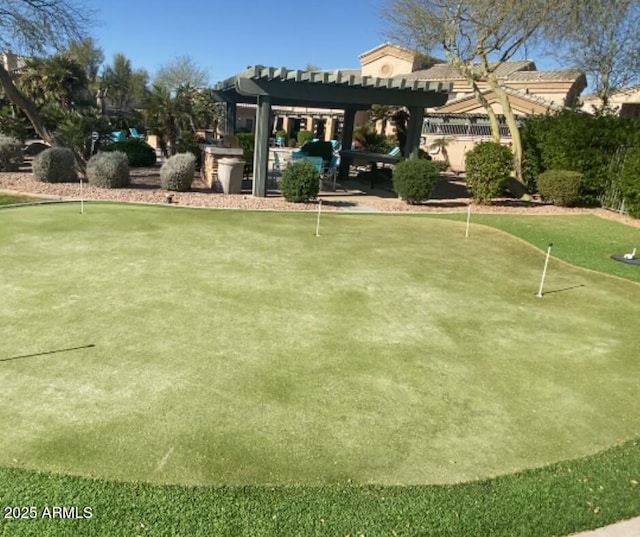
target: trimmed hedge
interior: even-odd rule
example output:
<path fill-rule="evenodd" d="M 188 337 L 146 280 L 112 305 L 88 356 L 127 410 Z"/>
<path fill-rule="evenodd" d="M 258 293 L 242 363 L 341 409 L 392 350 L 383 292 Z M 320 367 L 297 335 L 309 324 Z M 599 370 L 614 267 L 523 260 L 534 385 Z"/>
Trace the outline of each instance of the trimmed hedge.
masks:
<path fill-rule="evenodd" d="M 580 191 L 583 178 L 583 174 L 579 172 L 567 170 L 548 170 L 538 175 L 537 182 L 538 191 L 543 200 L 551 201 L 556 205 L 567 207 L 575 206 L 580 201 Z"/>
<path fill-rule="evenodd" d="M 122 188 L 130 185 L 130 180 L 129 165 L 127 155 L 122 152 L 117 151 L 115 152 L 101 152 L 95 155 L 88 161 L 86 173 L 89 183 L 93 184 L 102 188 Z"/>
<path fill-rule="evenodd" d="M 302 146 L 308 141 L 312 140 L 315 136 L 313 132 L 307 130 L 303 130 L 298 132 L 297 136 L 297 140 L 298 146 Z"/>
<path fill-rule="evenodd" d="M 624 198 L 626 208 L 629 215 L 635 218 L 640 218 L 640 148 L 636 147 L 632 148 L 628 148 L 625 157 L 621 172 L 616 181 L 616 185 Z"/>
<path fill-rule="evenodd" d="M 495 142 L 481 142 L 466 154 L 465 164 L 466 172 L 466 183 L 475 201 L 479 203 L 488 203 L 504 191 L 513 168 L 513 154 L 509 148 Z"/>
<path fill-rule="evenodd" d="M 20 166 L 23 162 L 24 158 L 22 146 L 23 144 L 16 138 L 4 135 L 0 133 L 0 172 L 14 172 L 19 170 Z"/>
<path fill-rule="evenodd" d="M 119 151 L 127 155 L 130 167 L 150 167 L 155 165 L 156 161 L 156 152 L 150 145 L 143 141 L 133 138 L 122 141 L 110 143 L 102 149 L 108 152 Z"/>
<path fill-rule="evenodd" d="M 74 182 L 78 180 L 73 153 L 71 149 L 62 147 L 52 147 L 43 151 L 36 156 L 33 161 L 32 167 L 34 178 L 39 181 L 50 183 Z"/>
<path fill-rule="evenodd" d="M 171 191 L 177 191 L 182 192 L 190 190 L 194 178 L 196 165 L 196 157 L 191 153 L 181 153 L 173 156 L 166 161 L 162 166 L 160 172 L 160 179 L 162 188 Z"/>
<path fill-rule="evenodd" d="M 317 168 L 310 162 L 305 160 L 291 163 L 284 169 L 280 183 L 280 188 L 283 196 L 287 201 L 299 203 L 307 202 L 317 197 L 319 190 L 319 178 Z"/>
<path fill-rule="evenodd" d="M 418 158 L 414 158 L 402 161 L 395 165 L 392 178 L 395 192 L 405 201 L 410 204 L 422 203 L 430 198 L 439 179 L 439 171 L 436 165 L 432 161 Z"/>

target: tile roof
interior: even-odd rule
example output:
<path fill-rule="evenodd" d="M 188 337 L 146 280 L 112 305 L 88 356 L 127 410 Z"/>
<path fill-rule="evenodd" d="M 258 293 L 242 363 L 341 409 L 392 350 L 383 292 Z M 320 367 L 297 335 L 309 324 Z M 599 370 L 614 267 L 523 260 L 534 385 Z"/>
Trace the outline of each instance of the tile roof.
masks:
<path fill-rule="evenodd" d="M 553 81 L 572 82 L 584 74 L 579 69 L 564 69 L 562 70 L 534 71 L 519 71 L 511 73 L 508 77 L 508 81 L 524 81 L 528 82 L 535 81 Z"/>
<path fill-rule="evenodd" d="M 441 64 L 436 64 L 427 69 L 415 71 L 405 75 L 398 75 L 398 77 L 409 79 L 413 79 L 439 81 L 464 80 L 466 78 L 461 75 L 459 71 L 449 64 L 443 63 Z M 513 73 L 525 71 L 535 71 L 535 65 L 533 61 L 529 60 L 521 60 L 517 61 L 504 62 L 496 67 L 495 72 L 498 78 L 510 78 Z"/>
<path fill-rule="evenodd" d="M 507 94 L 518 97 L 533 103 L 545 106 L 552 110 L 563 110 L 565 107 L 542 97 L 530 94 L 523 91 L 507 87 L 503 87 L 503 88 Z M 463 102 L 476 100 L 476 98 L 473 94 L 469 94 L 450 101 L 441 107 L 440 108 L 452 106 L 451 105 Z M 490 93 L 494 90 L 488 89 L 481 91 L 485 95 Z"/>

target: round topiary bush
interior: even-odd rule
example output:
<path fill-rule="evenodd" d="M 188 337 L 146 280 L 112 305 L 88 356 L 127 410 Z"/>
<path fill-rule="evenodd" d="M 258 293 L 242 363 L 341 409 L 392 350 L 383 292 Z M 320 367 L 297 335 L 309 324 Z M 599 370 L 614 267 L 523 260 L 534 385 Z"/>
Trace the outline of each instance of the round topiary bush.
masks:
<path fill-rule="evenodd" d="M 583 176 L 580 172 L 565 170 L 548 170 L 538 175 L 536 182 L 538 191 L 542 199 L 553 202 L 553 204 L 566 207 L 571 207 L 576 205 L 580 198 L 580 190 Z"/>
<path fill-rule="evenodd" d="M 41 152 L 34 158 L 32 166 L 34 178 L 39 181 L 50 183 L 74 182 L 78 180 L 75 165 L 75 160 L 72 150 L 68 148 L 58 147 L 52 147 Z"/>
<path fill-rule="evenodd" d="M 466 183 L 475 201 L 481 203 L 488 203 L 504 191 L 513 168 L 513 154 L 509 148 L 495 142 L 481 142 L 466 154 L 465 164 L 466 172 Z"/>
<path fill-rule="evenodd" d="M 133 138 L 122 141 L 114 142 L 109 144 L 102 149 L 102 151 L 119 151 L 125 153 L 128 158 L 130 167 L 150 167 L 156 164 L 156 152 L 150 145 L 143 141 Z"/>
<path fill-rule="evenodd" d="M 392 178 L 395 192 L 405 201 L 410 204 L 420 203 L 429 199 L 439 179 L 439 171 L 436 165 L 430 160 L 416 158 L 402 161 L 395 165 Z"/>
<path fill-rule="evenodd" d="M 102 188 L 122 188 L 130 185 L 130 180 L 129 165 L 127 155 L 121 152 L 100 152 L 89 159 L 87 166 L 86 173 L 89 183 L 93 184 Z"/>
<path fill-rule="evenodd" d="M 280 183 L 280 188 L 283 196 L 287 201 L 299 203 L 307 202 L 317 197 L 319 190 L 319 178 L 317 169 L 312 163 L 306 160 L 302 160 L 290 164 L 284 169 Z"/>
<path fill-rule="evenodd" d="M 23 154 L 22 144 L 18 139 L 0 134 L 0 172 L 17 172 L 24 159 Z"/>
<path fill-rule="evenodd" d="M 168 159 L 162 166 L 160 172 L 160 179 L 162 188 L 172 191 L 188 191 L 191 187 L 194 178 L 196 165 L 196 157 L 191 153 L 179 153 Z"/>

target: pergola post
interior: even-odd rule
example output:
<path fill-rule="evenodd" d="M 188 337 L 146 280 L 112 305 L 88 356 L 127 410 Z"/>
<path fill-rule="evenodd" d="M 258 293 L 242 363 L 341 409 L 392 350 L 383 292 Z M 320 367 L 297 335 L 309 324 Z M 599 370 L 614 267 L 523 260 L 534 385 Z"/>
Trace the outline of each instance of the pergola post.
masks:
<path fill-rule="evenodd" d="M 353 133 L 354 126 L 357 109 L 355 108 L 346 108 L 344 111 L 344 116 L 342 140 L 341 139 L 342 148 L 346 150 L 350 150 L 352 145 Z M 338 176 L 340 180 L 344 180 L 348 179 L 349 173 L 349 162 L 345 159 L 341 159 L 341 161 Z"/>
<path fill-rule="evenodd" d="M 224 134 L 235 134 L 236 123 L 237 115 L 237 106 L 235 102 L 226 102 L 225 124 L 224 127 Z"/>
<path fill-rule="evenodd" d="M 414 158 L 418 156 L 419 152 L 420 141 L 424 119 L 424 108 L 413 106 L 409 108 L 410 116 L 408 124 L 406 144 L 404 150 L 404 156 L 407 158 Z"/>
<path fill-rule="evenodd" d="M 256 124 L 253 171 L 253 185 L 252 194 L 257 197 L 266 197 L 267 191 L 268 164 L 270 128 L 271 108 L 271 100 L 269 96 L 257 96 Z"/>

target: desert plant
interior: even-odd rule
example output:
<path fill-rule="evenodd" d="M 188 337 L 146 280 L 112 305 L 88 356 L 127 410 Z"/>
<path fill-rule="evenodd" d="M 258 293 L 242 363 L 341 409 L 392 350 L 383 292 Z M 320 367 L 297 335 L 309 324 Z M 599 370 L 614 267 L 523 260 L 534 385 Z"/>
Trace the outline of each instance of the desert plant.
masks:
<path fill-rule="evenodd" d="M 313 132 L 311 131 L 306 130 L 302 130 L 298 132 L 297 136 L 297 140 L 298 146 L 302 146 L 308 141 L 312 140 L 315 136 Z"/>
<path fill-rule="evenodd" d="M 424 159 L 414 158 L 399 162 L 394 168 L 392 178 L 395 192 L 405 201 L 410 204 L 420 203 L 429 199 L 439 179 L 439 172 L 436 166 L 432 161 Z"/>
<path fill-rule="evenodd" d="M 161 187 L 167 190 L 184 192 L 190 189 L 194 178 L 196 163 L 196 157 L 190 153 L 179 153 L 169 158 L 162 166 L 160 172 Z"/>
<path fill-rule="evenodd" d="M 375 131 L 372 125 L 367 123 L 355 129 L 353 133 L 353 138 L 356 145 L 362 149 L 375 153 L 387 153 L 393 148 L 393 141 L 386 136 Z"/>
<path fill-rule="evenodd" d="M 16 138 L 0 134 L 0 172 L 13 172 L 18 170 L 23 161 L 23 154 L 22 143 Z"/>
<path fill-rule="evenodd" d="M 315 166 L 309 161 L 304 160 L 291 163 L 284 169 L 280 183 L 280 186 L 283 197 L 288 201 L 295 202 L 307 202 L 317 197 L 319 190 L 319 181 L 318 172 Z"/>
<path fill-rule="evenodd" d="M 539 174 L 536 180 L 538 191 L 542 199 L 553 202 L 556 205 L 568 207 L 575 206 L 578 202 L 580 198 L 580 191 L 583 174 L 579 172 L 566 170 L 555 170 L 551 169 Z"/>
<path fill-rule="evenodd" d="M 51 183 L 73 182 L 77 180 L 74 155 L 71 149 L 60 147 L 51 147 L 41 152 L 34 158 L 32 166 L 34 178 L 39 181 Z"/>
<path fill-rule="evenodd" d="M 101 152 L 95 155 L 88 161 L 86 173 L 89 183 L 104 188 L 122 188 L 128 186 L 130 183 L 129 164 L 127 155 L 122 152 L 116 151 L 114 152 Z"/>
<path fill-rule="evenodd" d="M 481 203 L 488 203 L 505 190 L 508 179 L 513 168 L 513 154 L 509 148 L 495 142 L 481 142 L 466 154 L 466 183 L 475 201 Z"/>
<path fill-rule="evenodd" d="M 102 151 L 119 151 L 125 153 L 128 158 L 130 167 L 149 167 L 154 165 L 156 161 L 156 152 L 150 145 L 143 141 L 133 138 L 122 141 L 111 143 L 104 147 Z"/>

